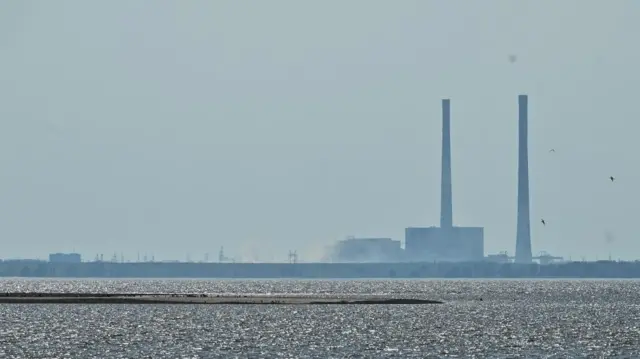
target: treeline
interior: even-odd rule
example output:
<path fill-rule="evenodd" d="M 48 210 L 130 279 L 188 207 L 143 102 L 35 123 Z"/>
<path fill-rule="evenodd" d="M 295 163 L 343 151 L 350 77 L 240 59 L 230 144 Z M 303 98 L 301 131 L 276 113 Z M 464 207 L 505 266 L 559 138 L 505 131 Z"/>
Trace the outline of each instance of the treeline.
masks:
<path fill-rule="evenodd" d="M 89 277 L 118 278 L 640 278 L 640 261 L 628 262 L 603 261 L 593 262 L 573 262 L 544 265 L 482 262 L 476 263 L 302 263 L 295 264 L 279 263 L 125 263 L 91 262 L 71 264 L 62 263 L 10 261 L 0 263 L 0 277 L 30 277 L 85 278 Z"/>

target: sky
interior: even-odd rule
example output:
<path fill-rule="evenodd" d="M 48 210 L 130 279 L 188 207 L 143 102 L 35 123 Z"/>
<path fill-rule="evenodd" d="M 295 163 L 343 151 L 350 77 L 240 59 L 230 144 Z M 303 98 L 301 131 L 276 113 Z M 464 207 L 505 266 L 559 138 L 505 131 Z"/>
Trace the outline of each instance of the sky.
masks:
<path fill-rule="evenodd" d="M 638 104 L 640 49 L 635 45 L 640 28 L 640 1 L 559 0 L 555 1 L 374 0 L 170 1 L 6 0 L 0 6 L 0 258 L 46 258 L 47 253 L 77 251 L 89 260 L 99 253 L 134 259 L 138 252 L 159 259 L 216 258 L 221 245 L 228 256 L 250 261 L 286 261 L 288 250 L 296 250 L 303 262 L 320 259 L 326 246 L 350 235 L 404 239 L 404 227 L 438 225 L 440 216 L 441 98 L 451 98 L 454 225 L 485 227 L 485 253 L 515 252 L 517 164 L 517 95 L 529 94 L 529 143 L 532 249 L 575 259 L 640 258 L 637 224 L 640 172 L 634 158 L 640 151 L 640 108 Z"/>

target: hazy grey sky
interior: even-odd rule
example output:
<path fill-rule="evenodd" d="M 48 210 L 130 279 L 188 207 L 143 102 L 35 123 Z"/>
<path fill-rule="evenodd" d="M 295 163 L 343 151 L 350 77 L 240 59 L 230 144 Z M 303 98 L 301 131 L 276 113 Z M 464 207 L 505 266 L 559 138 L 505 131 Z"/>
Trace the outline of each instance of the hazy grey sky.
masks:
<path fill-rule="evenodd" d="M 0 257 L 45 257 L 49 252 L 76 250 L 91 258 L 96 253 L 154 253 L 157 259 L 214 256 L 223 244 L 229 256 L 285 261 L 288 249 L 297 249 L 303 260 L 318 258 L 324 246 L 348 235 L 403 238 L 405 227 L 439 224 L 440 98 L 452 98 L 452 123 L 454 224 L 485 227 L 485 252 L 515 251 L 517 148 L 517 94 L 530 94 L 530 173 L 533 252 L 544 250 L 560 255 L 591 258 L 608 253 L 621 258 L 640 258 L 637 224 L 640 174 L 635 157 L 640 152 L 639 49 L 635 44 L 640 30 L 640 2 L 633 0 L 494 1 L 414 0 L 132 1 L 48 1 L 4 0 L 0 6 Z M 614 243 L 606 244 L 605 231 L 613 233 Z M 518 62 L 509 64 L 509 54 L 517 54 Z"/>

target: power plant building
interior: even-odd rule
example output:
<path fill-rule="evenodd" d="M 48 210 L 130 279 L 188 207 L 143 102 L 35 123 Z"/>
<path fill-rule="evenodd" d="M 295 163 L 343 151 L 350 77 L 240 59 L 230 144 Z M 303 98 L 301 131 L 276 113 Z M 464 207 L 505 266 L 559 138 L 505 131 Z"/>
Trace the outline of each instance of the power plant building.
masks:
<path fill-rule="evenodd" d="M 77 253 L 51 253 L 53 254 L 49 254 L 49 262 L 54 263 L 81 263 L 81 255 Z"/>
<path fill-rule="evenodd" d="M 447 261 L 451 262 L 468 261 L 481 261 L 484 257 L 484 231 L 483 227 L 463 227 L 453 226 L 447 229 L 440 227 L 410 227 L 405 229 L 405 247 L 407 259 L 411 261 Z"/>
<path fill-rule="evenodd" d="M 369 262 L 398 262 L 403 260 L 403 252 L 400 241 L 389 239 L 391 238 L 348 238 L 338 242 L 334 248 L 331 257 L 333 262 L 356 262 L 360 263 Z"/>
<path fill-rule="evenodd" d="M 440 227 L 410 227 L 405 229 L 405 255 L 408 261 L 482 261 L 484 257 L 484 227 L 459 227 L 453 225 L 452 184 L 450 131 L 450 100 L 445 98 L 442 102 L 442 140 L 441 185 L 441 210 Z"/>

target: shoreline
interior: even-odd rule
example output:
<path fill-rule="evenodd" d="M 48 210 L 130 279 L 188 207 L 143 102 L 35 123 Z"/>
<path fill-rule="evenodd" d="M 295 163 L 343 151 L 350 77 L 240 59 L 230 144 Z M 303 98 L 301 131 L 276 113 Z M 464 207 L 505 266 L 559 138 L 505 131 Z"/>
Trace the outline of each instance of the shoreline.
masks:
<path fill-rule="evenodd" d="M 330 296 L 260 295 L 199 294 L 167 294 L 107 293 L 0 293 L 0 304 L 203 304 L 214 305 L 218 304 L 237 305 L 276 305 L 280 304 L 293 305 L 317 305 L 322 304 L 326 305 L 335 304 L 345 305 L 382 304 L 443 304 L 442 301 L 405 298 L 371 297 L 363 296 L 353 297 Z"/>
<path fill-rule="evenodd" d="M 640 278 L 640 261 L 605 261 L 528 264 L 488 261 L 466 262 L 404 262 L 382 263 L 193 263 L 133 262 L 120 263 L 112 262 L 100 262 L 60 263 L 43 261 L 15 260 L 0 260 L 0 276 L 6 278 L 56 278 L 163 279 L 265 279 L 273 280 L 292 279 L 349 279 L 353 280 L 374 279 L 412 279 L 423 278 L 444 279 L 451 278 L 462 279 L 481 278 L 485 279 L 510 278 L 591 278 L 597 279 L 622 278 Z"/>

